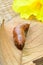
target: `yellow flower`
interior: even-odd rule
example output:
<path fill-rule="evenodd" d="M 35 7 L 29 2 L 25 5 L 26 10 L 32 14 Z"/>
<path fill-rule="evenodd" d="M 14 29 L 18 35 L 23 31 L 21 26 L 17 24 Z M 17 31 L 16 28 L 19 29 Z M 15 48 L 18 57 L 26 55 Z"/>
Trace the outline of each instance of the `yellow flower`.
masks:
<path fill-rule="evenodd" d="M 42 20 L 43 22 L 43 0 L 14 0 L 13 2 L 12 9 L 16 12 L 20 13 L 21 18 L 23 18 L 28 19 L 31 15 L 35 15 L 38 20 Z"/>

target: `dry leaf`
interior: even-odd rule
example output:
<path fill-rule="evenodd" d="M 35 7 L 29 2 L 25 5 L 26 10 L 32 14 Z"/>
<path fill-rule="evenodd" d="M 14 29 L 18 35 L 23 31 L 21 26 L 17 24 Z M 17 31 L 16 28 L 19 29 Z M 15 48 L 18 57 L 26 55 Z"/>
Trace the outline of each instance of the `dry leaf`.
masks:
<path fill-rule="evenodd" d="M 23 22 L 23 20 L 22 20 L 17 17 L 12 21 L 11 19 L 11 21 L 4 24 L 3 26 L 3 23 L 0 27 L 0 37 L 1 47 L 1 51 L 2 61 L 0 62 L 3 62 L 3 65 L 21 65 L 19 64 L 26 65 L 33 65 L 32 61 L 41 57 L 43 57 L 43 51 L 42 53 L 43 49 L 43 39 L 42 41 L 43 37 L 43 24 L 38 22 L 31 22 L 30 28 L 28 32 L 26 40 L 24 50 L 23 48 L 23 53 L 18 50 L 14 45 L 12 37 L 11 33 L 12 34 L 13 27 L 21 23 L 23 23 L 23 25 L 25 21 Z M 22 54 L 22 59 L 21 57 Z M 27 22 L 28 21 L 26 21 L 26 22 Z M 22 21 L 22 22 L 21 22 L 21 21 Z"/>
<path fill-rule="evenodd" d="M 21 64 L 21 56 L 22 56 L 22 52 L 18 50 L 14 45 L 13 41 L 10 35 L 6 29 L 4 24 L 4 21 L 0 27 L 0 44 L 1 44 L 1 53 L 3 57 L 2 61 L 1 61 L 3 64 L 2 65 L 4 64 L 4 65 L 12 65 L 13 64 L 13 65 L 20 65 Z M 4 64 L 4 62 L 6 63 Z M 19 60 L 18 60 L 19 59 Z M 3 62 L 4 61 L 4 62 Z"/>

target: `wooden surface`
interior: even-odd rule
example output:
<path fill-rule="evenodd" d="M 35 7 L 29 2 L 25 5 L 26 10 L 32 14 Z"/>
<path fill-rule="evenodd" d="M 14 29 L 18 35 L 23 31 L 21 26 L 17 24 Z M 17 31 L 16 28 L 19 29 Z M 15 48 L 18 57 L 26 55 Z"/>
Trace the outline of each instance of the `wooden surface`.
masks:
<path fill-rule="evenodd" d="M 0 25 L 2 23 L 2 19 L 5 19 L 4 27 L 3 25 L 1 26 L 0 27 L 0 65 L 35 65 L 32 61 L 37 59 L 41 57 L 43 57 L 43 23 L 37 22 L 38 21 L 34 22 L 36 21 L 32 22 L 34 21 L 29 21 L 20 19 L 20 17 L 18 16 L 19 15 L 14 12 L 13 11 L 11 7 L 12 5 L 12 1 L 14 0 L 0 0 Z M 22 50 L 24 51 L 19 51 L 15 46 L 13 40 L 12 33 L 13 27 L 14 27 L 20 24 L 24 24 L 25 22 L 30 23 L 30 27 L 28 31 L 26 40 L 24 49 Z"/>

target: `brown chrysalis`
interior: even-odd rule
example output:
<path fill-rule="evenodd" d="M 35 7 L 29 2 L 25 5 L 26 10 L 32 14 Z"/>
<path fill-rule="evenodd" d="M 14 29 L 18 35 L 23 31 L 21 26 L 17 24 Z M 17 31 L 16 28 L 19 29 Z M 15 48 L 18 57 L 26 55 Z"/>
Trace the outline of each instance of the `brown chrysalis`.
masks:
<path fill-rule="evenodd" d="M 22 24 L 24 25 L 19 25 L 14 28 L 13 31 L 13 36 L 14 42 L 17 48 L 21 50 L 23 49 L 25 43 L 26 37 L 27 32 L 30 25 L 31 24 Z"/>

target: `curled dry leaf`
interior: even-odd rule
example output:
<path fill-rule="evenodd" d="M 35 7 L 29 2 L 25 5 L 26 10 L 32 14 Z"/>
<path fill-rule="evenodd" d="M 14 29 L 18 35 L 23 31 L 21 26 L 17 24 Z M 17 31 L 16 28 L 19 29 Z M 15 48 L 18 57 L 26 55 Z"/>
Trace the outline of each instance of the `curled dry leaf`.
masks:
<path fill-rule="evenodd" d="M 2 58 L 4 59 L 1 62 L 3 61 L 4 63 L 2 65 L 20 65 L 21 63 L 22 62 L 22 65 L 29 65 L 30 64 L 30 65 L 33 65 L 33 63 L 31 64 L 31 61 L 35 60 L 41 57 L 43 57 L 43 24 L 38 22 L 31 22 L 31 26 L 30 26 L 30 29 L 27 35 L 27 38 L 26 38 L 26 43 L 25 43 L 25 46 L 23 50 L 23 55 L 22 52 L 20 51 L 15 47 L 15 45 L 13 45 L 14 44 L 10 37 L 7 33 L 9 32 L 6 32 L 6 29 L 5 26 L 3 24 L 0 26 L 0 42 L 1 42 L 1 50 L 2 50 L 1 52 L 2 52 L 2 56 L 3 56 Z M 11 24 L 10 25 L 14 22 L 12 22 L 12 23 L 10 22 Z M 9 27 L 7 27 L 7 30 Z M 22 55 L 22 58 L 21 58 L 21 55 Z M 18 58 L 20 59 L 18 60 Z M 22 61 L 21 60 L 22 59 Z M 5 63 L 5 64 L 4 64 Z"/>
<path fill-rule="evenodd" d="M 31 24 L 25 23 L 27 24 L 16 26 L 13 30 L 13 36 L 15 44 L 18 49 L 22 50 L 25 44 L 26 38 L 26 34 L 30 25 Z"/>
<path fill-rule="evenodd" d="M 20 65 L 21 64 L 21 60 L 22 52 L 17 49 L 14 45 L 13 40 L 11 40 L 11 38 L 9 37 L 11 37 L 8 33 L 8 32 L 5 27 L 4 23 L 4 19 L 3 22 L 0 27 L 0 40 L 1 50 L 2 58 L 2 62 L 1 60 L 2 65 L 4 64 L 5 65 L 13 65 L 11 64 L 16 65 Z M 19 57 L 19 61 L 18 59 Z"/>

